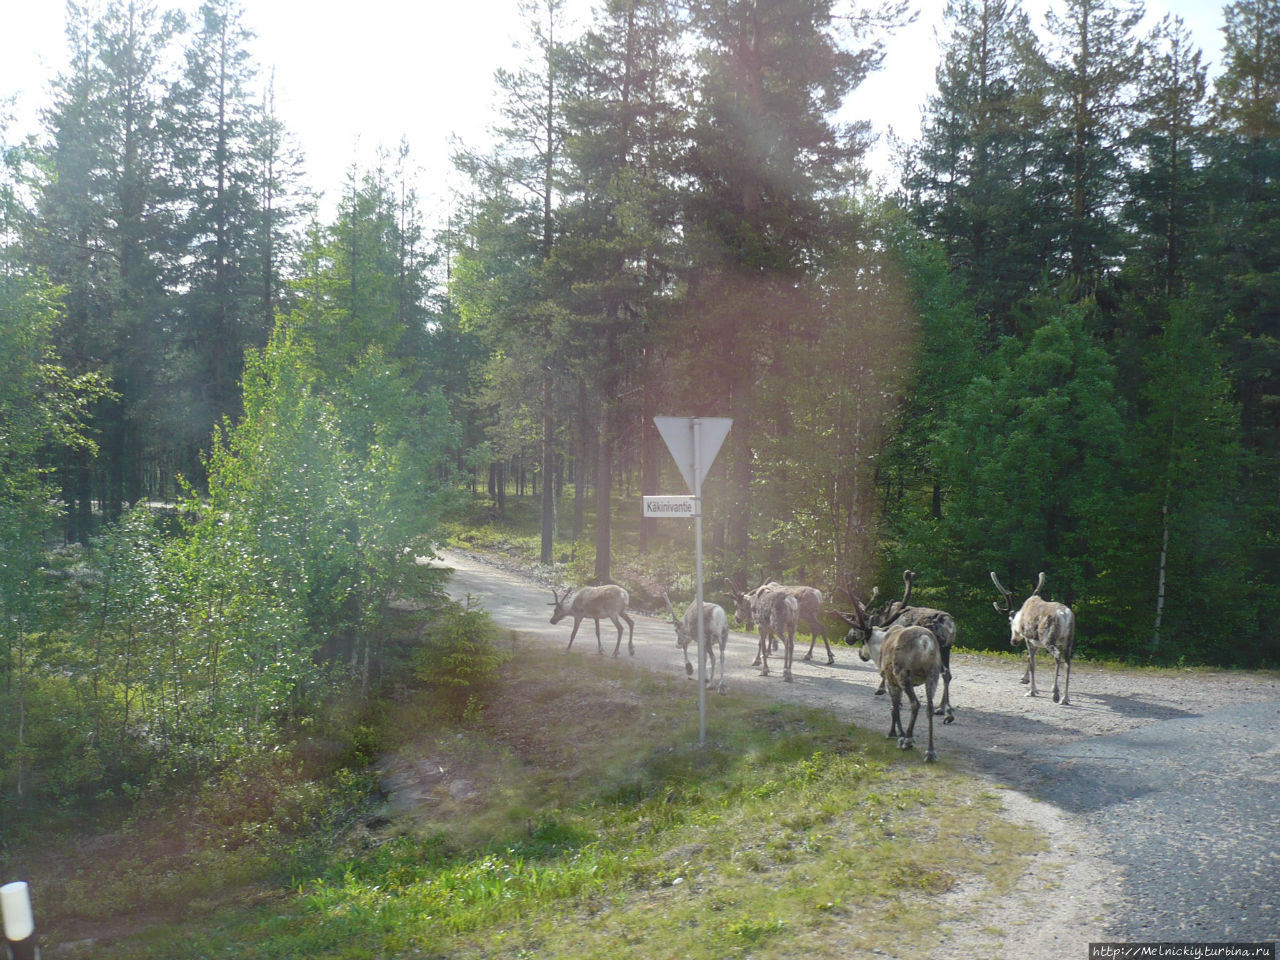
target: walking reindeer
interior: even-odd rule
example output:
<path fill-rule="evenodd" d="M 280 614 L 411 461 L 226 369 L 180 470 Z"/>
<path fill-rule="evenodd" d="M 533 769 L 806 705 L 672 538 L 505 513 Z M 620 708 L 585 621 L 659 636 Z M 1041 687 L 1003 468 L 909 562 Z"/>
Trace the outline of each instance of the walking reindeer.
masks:
<path fill-rule="evenodd" d="M 936 715 L 945 715 L 944 723 L 953 722 L 954 716 L 949 697 L 949 688 L 951 680 L 950 661 L 951 651 L 957 636 L 956 622 L 952 614 L 933 608 L 908 605 L 917 573 L 910 570 L 903 570 L 904 592 L 902 600 L 874 610 L 870 609 L 879 591 L 874 591 L 866 607 L 848 590 L 854 609 L 854 614 L 836 612 L 850 627 L 845 639 L 851 645 L 864 645 L 873 629 L 895 623 L 904 626 L 923 626 L 933 634 L 939 648 L 943 689 L 941 701 L 934 710 Z M 886 683 L 883 678 L 875 694 L 880 696 L 886 692 Z"/>
<path fill-rule="evenodd" d="M 999 581 L 995 572 L 991 570 L 990 577 L 1003 598 L 1004 605 L 993 601 L 996 610 L 1008 616 L 1011 633 L 1011 646 L 1025 644 L 1029 659 L 1028 666 L 1022 682 L 1031 684 L 1026 696 L 1035 697 L 1038 693 L 1035 680 L 1035 661 L 1038 650 L 1048 651 L 1055 657 L 1055 674 L 1052 700 L 1069 706 L 1069 683 L 1075 633 L 1075 619 L 1073 611 L 1065 604 L 1042 599 L 1039 594 L 1045 583 L 1046 573 L 1040 572 L 1036 588 L 1015 613 L 1012 607 L 1012 595 Z M 1064 662 L 1067 668 L 1059 699 L 1059 673 Z"/>
<path fill-rule="evenodd" d="M 600 630 L 600 619 L 609 618 L 617 628 L 618 634 L 613 657 L 618 657 L 623 633 L 621 621 L 628 623 L 628 653 L 634 657 L 634 620 L 628 615 L 629 593 L 623 588 L 615 584 L 607 584 L 602 586 L 582 587 L 573 597 L 572 603 L 568 603 L 570 589 L 566 589 L 562 596 L 553 589 L 553 613 L 549 622 L 554 625 L 567 617 L 572 617 L 574 621 L 566 652 L 570 650 L 583 619 L 594 619 L 599 654 L 603 654 Z"/>
<path fill-rule="evenodd" d="M 717 604 L 704 601 L 702 605 L 703 619 L 703 639 L 705 655 L 711 662 L 706 678 L 707 687 L 712 686 L 715 675 L 715 649 L 718 645 L 720 655 L 720 680 L 717 688 L 721 693 L 725 692 L 725 651 L 729 630 L 727 615 L 722 607 Z M 696 647 L 697 625 L 696 600 L 689 604 L 682 619 L 677 617 L 668 595 L 665 591 L 663 595 L 677 635 L 677 645 L 684 652 L 687 675 L 693 676 L 694 667 L 688 656 L 687 646 L 693 641 Z"/>
<path fill-rule="evenodd" d="M 883 624 L 869 629 L 859 651 L 861 660 L 873 660 L 880 672 L 891 699 L 891 726 L 888 737 L 897 737 L 899 748 L 905 750 L 914 746 L 914 729 L 920 707 L 920 700 L 913 688 L 923 685 L 925 689 L 928 738 L 925 763 L 938 760 L 934 744 L 933 701 L 942 672 L 941 654 L 937 638 L 927 627 L 901 623 L 903 613 L 901 609 Z M 901 703 L 904 692 L 911 703 L 911 719 L 904 730 L 901 717 Z M 954 717 L 948 705 L 944 723 L 950 723 Z"/>

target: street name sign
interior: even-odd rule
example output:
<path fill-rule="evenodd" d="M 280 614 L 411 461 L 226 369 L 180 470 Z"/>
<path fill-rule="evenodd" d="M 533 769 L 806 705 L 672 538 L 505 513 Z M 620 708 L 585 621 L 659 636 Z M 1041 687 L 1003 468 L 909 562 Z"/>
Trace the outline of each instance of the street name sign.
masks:
<path fill-rule="evenodd" d="M 654 518 L 677 518 L 684 519 L 693 518 L 700 515 L 698 499 L 692 496 L 674 495 L 672 496 L 644 496 L 642 516 L 647 519 Z"/>

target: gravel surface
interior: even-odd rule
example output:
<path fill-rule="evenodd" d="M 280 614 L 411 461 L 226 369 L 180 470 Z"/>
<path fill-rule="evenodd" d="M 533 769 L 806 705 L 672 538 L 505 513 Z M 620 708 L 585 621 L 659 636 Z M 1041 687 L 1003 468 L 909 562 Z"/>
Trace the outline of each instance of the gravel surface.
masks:
<path fill-rule="evenodd" d="M 1280 675 L 1262 672 L 1117 670 L 1078 661 L 1071 670 L 1069 707 L 1051 701 L 1053 662 L 1038 658 L 1039 698 L 1026 698 L 1020 667 L 1007 659 L 957 652 L 952 657 L 954 724 L 934 726 L 938 753 L 961 769 L 986 778 L 1001 792 L 1008 818 L 1040 827 L 1051 843 L 1012 896 L 991 913 L 954 927 L 930 955 L 933 960 L 1086 958 L 1090 941 L 1251 942 L 1280 940 Z M 751 667 L 755 635 L 734 631 L 728 644 L 728 684 L 830 710 L 856 724 L 888 730 L 887 698 L 873 696 L 879 677 L 849 646 L 835 644 L 836 664 L 827 666 L 820 642 L 810 663 L 799 660 L 809 646 L 798 642 L 793 683 L 782 682 L 780 665 L 769 678 Z M 455 551 L 444 551 L 437 563 L 453 568 L 449 594 L 477 599 L 501 625 L 547 641 L 567 644 L 572 622 L 547 623 L 550 590 L 526 571 Z M 685 672 L 670 622 L 636 614 L 636 660 L 657 671 Z M 593 623 L 584 620 L 569 656 L 597 655 Z M 618 635 L 606 620 L 600 629 L 608 656 Z M 709 726 L 714 723 L 713 694 L 708 695 Z"/>

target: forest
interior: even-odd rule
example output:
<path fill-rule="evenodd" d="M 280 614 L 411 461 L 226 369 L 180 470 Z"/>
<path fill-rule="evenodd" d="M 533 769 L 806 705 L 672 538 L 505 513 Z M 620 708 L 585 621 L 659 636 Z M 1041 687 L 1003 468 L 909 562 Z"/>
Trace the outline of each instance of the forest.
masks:
<path fill-rule="evenodd" d="M 403 144 L 370 169 L 352 169 L 332 217 L 323 218 L 306 179 L 306 160 L 276 109 L 270 77 L 248 53 L 251 34 L 242 2 L 209 0 L 191 17 L 146 0 L 67 4 L 66 51 L 37 135 L 17 137 L 0 117 L 0 798 L 67 797 L 244 754 L 309 716 L 326 695 L 376 686 L 393 601 L 428 591 L 418 564 L 451 516 L 503 517 L 515 498 L 536 504 L 543 564 L 585 554 L 606 582 L 621 550 L 643 555 L 684 534 L 645 520 L 634 543 L 617 542 L 614 518 L 648 494 L 685 492 L 652 423 L 655 415 L 732 417 L 734 424 L 704 488 L 709 578 L 811 582 L 837 598 L 899 589 L 905 566 L 919 573 L 918 594 L 957 615 L 961 646 L 1008 645 L 988 572 L 1025 594 L 1043 569 L 1051 596 L 1076 608 L 1082 655 L 1163 664 L 1277 666 L 1280 587 L 1280 0 L 1237 0 L 1223 6 L 1215 73 L 1177 17 L 1145 29 L 1138 0 L 1056 0 L 1040 25 L 1014 0 L 950 0 L 922 136 L 897 146 L 898 183 L 873 189 L 864 163 L 873 131 L 839 108 L 883 60 L 885 36 L 912 13 L 896 0 L 601 0 L 586 26 L 569 31 L 562 0 L 527 0 L 520 55 L 493 77 L 502 108 L 491 145 L 459 147 L 452 161 L 467 180 L 444 224 L 429 227 L 410 182 L 411 154 Z"/>

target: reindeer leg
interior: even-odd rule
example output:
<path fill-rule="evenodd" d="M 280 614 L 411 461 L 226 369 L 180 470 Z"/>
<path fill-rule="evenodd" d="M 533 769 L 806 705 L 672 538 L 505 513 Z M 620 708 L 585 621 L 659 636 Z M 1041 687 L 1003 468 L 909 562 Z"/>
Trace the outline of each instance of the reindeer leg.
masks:
<path fill-rule="evenodd" d="M 827 654 L 828 659 L 827 661 L 828 665 L 833 665 L 835 662 L 834 654 L 825 632 L 823 632 L 822 637 Z"/>
<path fill-rule="evenodd" d="M 888 738 L 892 739 L 899 735 L 901 728 L 900 718 L 901 700 L 901 692 L 896 686 L 890 691 L 891 709 L 891 728 L 888 734 Z"/>
<path fill-rule="evenodd" d="M 603 656 L 603 650 L 600 627 L 600 619 L 595 617 L 594 621 L 598 647 L 598 653 Z"/>
<path fill-rule="evenodd" d="M 770 676 L 768 665 L 769 645 L 768 634 L 762 631 L 760 635 L 760 647 L 758 652 L 757 661 L 762 663 L 761 676 Z"/>
<path fill-rule="evenodd" d="M 574 623 L 566 650 L 566 654 L 570 651 L 581 622 L 581 618 L 575 618 Z"/>
<path fill-rule="evenodd" d="M 949 699 L 949 687 L 951 680 L 951 672 L 949 666 L 951 647 L 947 646 L 940 648 L 941 667 L 941 678 L 943 682 L 943 692 L 941 701 L 935 711 L 935 715 L 944 715 L 948 718 L 943 723 L 953 722 L 954 718 Z"/>
<path fill-rule="evenodd" d="M 930 681 L 926 686 L 928 729 L 928 747 L 924 759 L 926 763 L 936 762 L 937 756 L 934 746 L 933 699 L 936 688 L 936 681 Z"/>
<path fill-rule="evenodd" d="M 1062 705 L 1069 705 L 1069 701 L 1068 696 L 1071 667 L 1071 661 L 1070 656 L 1065 657 L 1066 669 L 1066 674 L 1063 687 L 1063 696 L 1061 702 Z"/>
<path fill-rule="evenodd" d="M 616 644 L 612 656 L 617 659 L 620 650 L 620 646 L 624 631 L 621 622 L 617 616 L 610 617 L 618 632 Z"/>
<path fill-rule="evenodd" d="M 886 682 L 884 677 L 882 674 L 881 678 L 880 683 L 875 693 L 876 696 L 884 695 L 886 691 Z"/>
<path fill-rule="evenodd" d="M 802 659 L 805 661 L 811 661 L 813 652 L 816 642 L 817 637 L 816 633 L 811 633 L 811 644 L 809 649 Z"/>
<path fill-rule="evenodd" d="M 1056 658 L 1053 698 L 1055 703 L 1059 702 L 1064 705 L 1068 705 L 1067 692 L 1067 685 L 1069 686 L 1070 663 L 1069 659 L 1066 660 L 1067 668 L 1067 683 L 1063 688 L 1063 694 L 1060 702 L 1059 699 L 1059 684 L 1058 686 L 1059 675 L 1063 662 L 1063 658 L 1058 654 Z"/>
<path fill-rule="evenodd" d="M 914 744 L 913 734 L 915 725 L 920 708 L 920 701 L 916 694 L 910 677 L 905 677 L 904 682 L 905 691 L 911 703 L 911 715 L 910 722 L 906 731 L 899 739 L 898 744 L 899 748 L 904 750 L 912 748 Z"/>
<path fill-rule="evenodd" d="M 788 635 L 783 638 L 784 644 L 784 681 L 789 682 L 793 682 L 792 670 L 792 666 L 794 655 L 794 635 Z"/>
<path fill-rule="evenodd" d="M 1038 693 L 1035 680 L 1035 676 L 1036 648 L 1028 644 L 1029 662 L 1028 669 L 1030 680 L 1030 687 L 1026 695 L 1028 697 L 1036 697 Z"/>
<path fill-rule="evenodd" d="M 626 621 L 628 625 L 628 647 L 630 656 L 634 656 L 634 644 L 633 639 L 635 622 L 624 610 L 620 615 L 622 619 Z M 619 627 L 620 635 L 622 629 Z"/>

